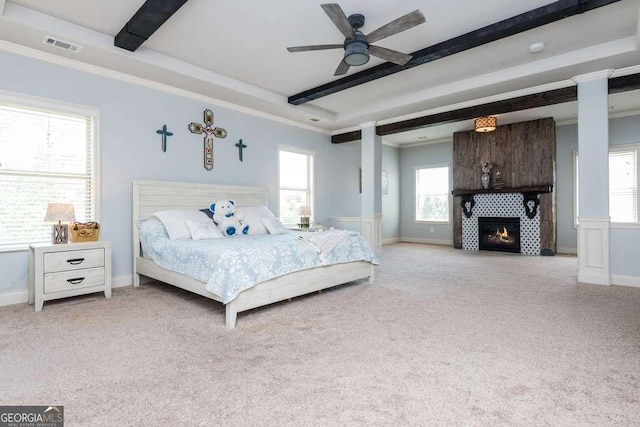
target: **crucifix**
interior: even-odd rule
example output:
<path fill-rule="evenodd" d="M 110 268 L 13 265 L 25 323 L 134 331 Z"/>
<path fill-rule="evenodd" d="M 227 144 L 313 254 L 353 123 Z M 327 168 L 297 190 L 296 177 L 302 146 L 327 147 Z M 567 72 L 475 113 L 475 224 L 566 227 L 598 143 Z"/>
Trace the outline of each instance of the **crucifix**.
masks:
<path fill-rule="evenodd" d="M 214 136 L 220 138 L 226 138 L 227 134 L 226 130 L 222 128 L 213 128 L 214 116 L 212 111 L 207 108 L 204 112 L 204 125 L 192 122 L 188 127 L 192 133 L 200 134 L 204 134 L 204 166 L 206 170 L 211 171 L 213 168 L 213 148 Z"/>
<path fill-rule="evenodd" d="M 242 163 L 243 161 L 243 149 L 249 147 L 243 143 L 241 138 L 238 143 L 235 144 L 236 148 L 237 146 L 239 150 L 239 159 Z"/>
<path fill-rule="evenodd" d="M 169 136 L 173 136 L 172 132 L 167 131 L 167 127 L 165 123 L 162 128 L 161 130 L 156 130 L 157 133 L 162 135 L 162 151 L 166 153 L 167 143 L 167 137 Z"/>

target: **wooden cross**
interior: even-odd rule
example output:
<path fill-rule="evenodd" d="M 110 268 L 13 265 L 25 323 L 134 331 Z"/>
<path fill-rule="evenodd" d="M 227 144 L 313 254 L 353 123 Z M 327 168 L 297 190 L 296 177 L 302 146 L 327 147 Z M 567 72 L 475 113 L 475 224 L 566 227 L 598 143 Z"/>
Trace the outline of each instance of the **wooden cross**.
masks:
<path fill-rule="evenodd" d="M 239 150 L 239 159 L 242 163 L 243 159 L 243 149 L 249 147 L 243 143 L 241 138 L 238 143 L 235 144 L 236 148 L 237 146 Z"/>
<path fill-rule="evenodd" d="M 204 121 L 205 125 L 194 123 L 189 124 L 189 130 L 193 133 L 200 134 L 204 134 L 204 166 L 206 170 L 211 171 L 213 168 L 213 146 L 214 136 L 222 139 L 226 138 L 227 134 L 226 130 L 222 128 L 212 128 L 214 120 L 214 116 L 212 111 L 208 109 L 204 110 Z"/>
<path fill-rule="evenodd" d="M 157 133 L 162 135 L 162 151 L 166 153 L 167 143 L 167 136 L 173 136 L 173 133 L 167 131 L 167 127 L 165 123 L 162 128 L 161 130 L 156 130 Z"/>

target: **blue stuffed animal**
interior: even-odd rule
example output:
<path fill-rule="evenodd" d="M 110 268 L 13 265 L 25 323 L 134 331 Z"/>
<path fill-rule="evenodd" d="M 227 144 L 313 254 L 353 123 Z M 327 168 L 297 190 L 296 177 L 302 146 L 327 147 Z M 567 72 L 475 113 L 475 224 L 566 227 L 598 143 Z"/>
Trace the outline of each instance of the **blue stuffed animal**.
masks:
<path fill-rule="evenodd" d="M 210 205 L 209 209 L 213 214 L 213 220 L 224 236 L 234 236 L 241 232 L 243 234 L 248 234 L 249 229 L 249 225 L 242 225 L 240 221 L 242 218 L 235 213 L 235 202 L 231 200 L 220 200 Z"/>

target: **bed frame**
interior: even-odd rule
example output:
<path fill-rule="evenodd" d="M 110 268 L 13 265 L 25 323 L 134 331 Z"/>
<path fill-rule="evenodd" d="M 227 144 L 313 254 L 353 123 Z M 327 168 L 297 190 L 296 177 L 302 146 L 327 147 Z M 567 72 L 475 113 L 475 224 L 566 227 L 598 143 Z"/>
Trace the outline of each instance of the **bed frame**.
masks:
<path fill-rule="evenodd" d="M 214 201 L 222 199 L 230 199 L 235 201 L 237 207 L 268 205 L 268 188 L 255 187 L 153 181 L 133 181 L 133 257 L 134 287 L 139 287 L 141 275 L 158 280 L 222 303 L 221 297 L 206 290 L 204 283 L 184 275 L 164 269 L 151 260 L 142 256 L 136 220 L 149 217 L 156 211 L 170 209 L 202 209 Z M 368 278 L 370 284 L 375 282 L 375 265 L 364 261 L 357 261 L 348 263 L 325 266 L 299 271 L 266 281 L 242 292 L 233 300 L 226 304 L 226 327 L 231 330 L 235 327 L 237 313 L 360 279 Z"/>

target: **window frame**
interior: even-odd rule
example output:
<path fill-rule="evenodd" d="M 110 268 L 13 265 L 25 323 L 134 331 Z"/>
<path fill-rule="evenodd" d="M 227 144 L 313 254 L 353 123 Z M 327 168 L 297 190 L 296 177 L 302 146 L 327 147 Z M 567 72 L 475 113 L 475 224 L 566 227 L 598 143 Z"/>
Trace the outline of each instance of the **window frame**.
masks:
<path fill-rule="evenodd" d="M 451 185 L 452 181 L 451 176 L 452 171 L 450 162 L 446 162 L 442 163 L 436 163 L 424 165 L 418 165 L 414 166 L 414 195 L 413 199 L 414 203 L 414 224 L 437 225 L 447 225 L 452 223 L 452 201 L 453 197 L 451 193 Z M 448 213 L 447 220 L 438 221 L 436 220 L 422 220 L 418 219 L 418 171 L 424 169 L 429 169 L 442 168 L 447 167 L 447 181 L 448 185 L 447 200 Z"/>
<path fill-rule="evenodd" d="M 100 130 L 100 109 L 96 107 L 79 104 L 71 103 L 64 101 L 8 91 L 0 89 L 0 104 L 10 107 L 36 110 L 40 112 L 44 112 L 63 115 L 69 115 L 91 117 L 93 124 L 93 166 L 92 189 L 94 196 L 94 203 L 95 209 L 94 220 L 100 223 L 101 202 L 101 185 Z M 30 244 L 44 243 L 45 242 L 34 242 L 0 245 L 0 253 L 11 252 L 27 251 Z"/>
<path fill-rule="evenodd" d="M 633 143 L 635 144 L 614 145 L 608 147 L 608 161 L 610 153 L 621 152 L 635 151 L 636 155 L 636 208 L 637 210 L 635 222 L 617 222 L 611 221 L 609 225 L 613 228 L 640 228 L 640 143 Z M 578 157 L 578 149 L 574 149 L 572 154 L 573 168 L 573 227 L 577 228 L 579 224 L 578 219 L 578 204 L 579 200 L 578 181 L 578 172 L 579 166 Z"/>
<path fill-rule="evenodd" d="M 298 154 L 306 155 L 310 157 L 311 171 L 311 177 L 307 176 L 307 180 L 309 185 L 308 193 L 309 191 L 309 198 L 311 205 L 310 223 L 314 223 L 316 218 L 316 176 L 315 151 L 310 149 L 290 145 L 278 144 L 277 147 L 277 184 L 276 201 L 277 215 L 281 220 L 280 203 L 280 193 L 281 189 L 280 180 L 280 152 L 283 151 Z M 291 227 L 295 224 L 282 224 L 286 227 Z"/>

